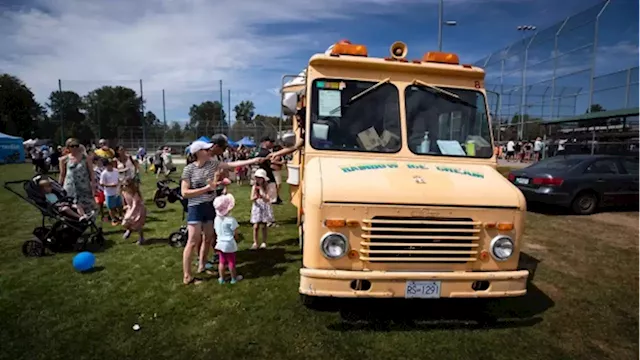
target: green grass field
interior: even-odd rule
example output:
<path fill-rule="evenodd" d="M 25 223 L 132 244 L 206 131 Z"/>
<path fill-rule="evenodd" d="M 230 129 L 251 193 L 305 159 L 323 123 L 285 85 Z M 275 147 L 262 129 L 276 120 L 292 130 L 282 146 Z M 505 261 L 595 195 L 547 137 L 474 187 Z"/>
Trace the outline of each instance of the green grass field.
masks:
<path fill-rule="evenodd" d="M 230 187 L 238 203 L 233 213 L 238 218 L 245 239 L 238 254 L 239 271 L 247 279 L 235 285 L 219 285 L 213 278 L 197 286 L 182 286 L 181 249 L 170 248 L 164 239 L 182 224 L 180 207 L 176 203 L 161 210 L 147 200 L 149 214 L 146 235 L 151 244 L 141 247 L 134 244 L 135 236 L 123 241 L 120 230 L 104 224 L 109 238 L 104 250 L 96 253 L 97 271 L 87 274 L 76 273 L 71 266 L 72 254 L 58 254 L 41 258 L 23 258 L 19 247 L 41 219 L 37 210 L 0 188 L 0 359 L 393 359 L 638 359 L 638 212 L 604 213 L 586 217 L 529 213 L 525 238 L 524 259 L 538 264 L 533 282 L 526 297 L 479 303 L 475 301 L 341 301 L 342 312 L 315 312 L 301 306 L 298 295 L 298 270 L 302 259 L 298 251 L 294 208 L 288 204 L 274 208 L 281 227 L 269 230 L 270 249 L 249 252 L 250 238 L 248 187 Z M 0 166 L 0 182 L 29 177 L 31 169 L 26 165 Z M 155 186 L 155 178 L 143 177 L 145 198 L 150 199 Z M 498 318 L 497 322 L 476 322 L 486 312 Z M 131 329 L 134 323 L 142 327 L 137 333 Z"/>

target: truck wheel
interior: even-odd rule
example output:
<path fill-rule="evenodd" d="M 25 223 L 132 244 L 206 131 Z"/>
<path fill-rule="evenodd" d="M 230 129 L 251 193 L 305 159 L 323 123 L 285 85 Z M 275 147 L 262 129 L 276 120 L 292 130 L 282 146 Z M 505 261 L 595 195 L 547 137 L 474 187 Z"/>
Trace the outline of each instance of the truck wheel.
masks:
<path fill-rule="evenodd" d="M 304 240 L 304 233 L 303 224 L 300 224 L 298 228 L 299 236 L 299 247 L 301 251 L 302 252 Z"/>
<path fill-rule="evenodd" d="M 316 311 L 327 311 L 331 310 L 330 302 L 328 298 L 323 297 L 319 297 L 300 294 L 300 298 L 303 305 L 308 309 Z"/>
<path fill-rule="evenodd" d="M 571 207 L 574 213 L 581 215 L 588 215 L 592 214 L 596 211 L 598 204 L 598 199 L 597 195 L 593 192 L 589 191 L 585 191 L 578 194 L 574 199 L 572 203 Z"/>

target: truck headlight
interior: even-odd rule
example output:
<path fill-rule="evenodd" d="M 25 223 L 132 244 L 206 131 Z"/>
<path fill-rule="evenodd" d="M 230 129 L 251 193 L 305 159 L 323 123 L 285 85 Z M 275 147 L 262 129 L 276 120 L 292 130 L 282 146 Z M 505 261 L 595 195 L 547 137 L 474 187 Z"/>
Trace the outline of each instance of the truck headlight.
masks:
<path fill-rule="evenodd" d="M 343 257 L 347 252 L 348 248 L 348 244 L 347 240 L 345 236 L 339 233 L 326 233 L 322 238 L 320 243 L 322 252 L 325 257 L 329 259 L 337 259 Z"/>
<path fill-rule="evenodd" d="M 513 241 L 509 236 L 499 235 L 492 239 L 490 246 L 490 250 L 492 255 L 496 260 L 500 261 L 504 261 L 511 257 L 513 253 L 514 249 L 514 245 Z"/>

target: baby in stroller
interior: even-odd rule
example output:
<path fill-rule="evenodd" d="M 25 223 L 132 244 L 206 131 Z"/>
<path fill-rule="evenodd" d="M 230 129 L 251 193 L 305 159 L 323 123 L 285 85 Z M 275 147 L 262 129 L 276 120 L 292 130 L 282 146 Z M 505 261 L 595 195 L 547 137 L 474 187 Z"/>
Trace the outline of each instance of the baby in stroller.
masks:
<path fill-rule="evenodd" d="M 84 221 L 90 218 L 93 214 L 93 212 L 84 215 L 80 214 L 76 205 L 68 201 L 68 199 L 61 199 L 53 192 L 53 188 L 51 182 L 48 178 L 43 178 L 38 181 L 38 185 L 43 193 L 48 204 L 55 208 L 59 213 L 68 216 L 69 218 L 81 221 Z"/>
<path fill-rule="evenodd" d="M 7 182 L 3 185 L 6 189 L 35 207 L 42 213 L 42 223 L 33 230 L 34 239 L 25 241 L 22 247 L 22 251 L 25 256 L 43 256 L 46 248 L 56 252 L 73 249 L 82 251 L 88 243 L 94 243 L 100 246 L 104 245 L 104 237 L 102 231 L 95 223 L 92 218 L 94 211 L 83 215 L 79 213 L 77 209 L 73 204 L 73 199 L 67 197 L 65 192 L 57 182 L 45 175 L 38 175 L 31 179 Z M 16 185 L 22 185 L 24 193 L 20 192 L 12 187 Z"/>

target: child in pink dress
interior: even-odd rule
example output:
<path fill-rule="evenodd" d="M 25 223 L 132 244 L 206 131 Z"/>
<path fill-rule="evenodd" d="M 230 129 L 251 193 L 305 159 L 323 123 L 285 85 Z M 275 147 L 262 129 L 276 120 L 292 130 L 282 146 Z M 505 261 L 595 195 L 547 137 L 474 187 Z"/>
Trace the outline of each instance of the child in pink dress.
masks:
<path fill-rule="evenodd" d="M 268 224 L 274 223 L 274 217 L 271 202 L 272 195 L 268 193 L 268 177 L 266 171 L 263 169 L 257 169 L 254 175 L 255 183 L 252 188 L 251 195 L 252 206 L 250 220 L 251 224 L 253 224 L 253 244 L 251 247 L 252 251 L 259 248 L 263 249 L 267 247 L 266 243 L 267 241 Z M 262 243 L 258 247 L 258 236 L 261 228 L 262 230 Z"/>
<path fill-rule="evenodd" d="M 126 230 L 122 237 L 128 239 L 132 231 L 135 231 L 139 233 L 139 239 L 136 244 L 141 245 L 144 243 L 143 229 L 146 218 L 146 209 L 137 182 L 133 179 L 128 179 L 123 182 L 122 193 L 125 205 L 125 214 L 122 223 L 123 226 Z"/>

